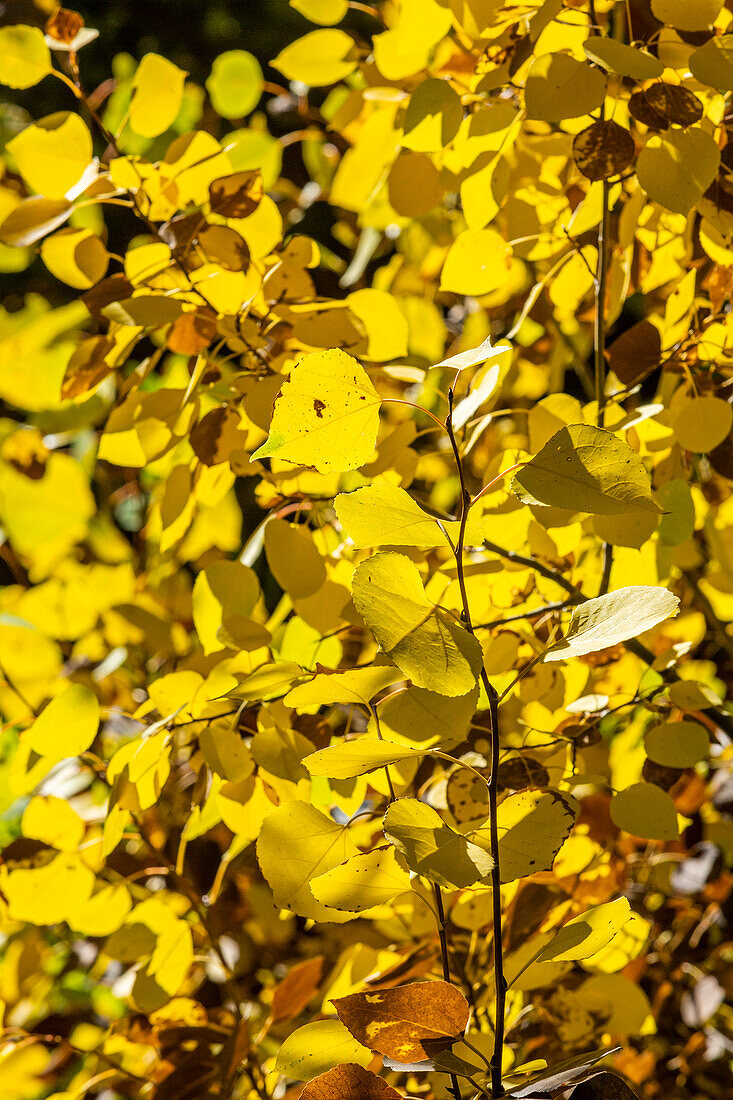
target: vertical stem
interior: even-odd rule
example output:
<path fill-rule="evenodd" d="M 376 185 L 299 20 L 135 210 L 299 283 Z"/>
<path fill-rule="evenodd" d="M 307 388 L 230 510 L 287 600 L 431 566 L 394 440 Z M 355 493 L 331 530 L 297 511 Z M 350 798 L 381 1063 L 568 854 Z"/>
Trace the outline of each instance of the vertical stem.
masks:
<path fill-rule="evenodd" d="M 605 380 L 605 303 L 608 273 L 608 251 L 607 246 L 609 211 L 608 207 L 609 191 L 609 182 L 604 179 L 602 183 L 602 211 L 598 231 L 598 248 L 597 275 L 595 288 L 596 294 L 596 304 L 594 324 L 594 374 L 595 396 L 597 404 L 597 424 L 602 428 L 604 424 Z"/>
<path fill-rule="evenodd" d="M 500 754 L 498 705 L 498 695 L 490 681 L 483 662 L 480 677 L 489 701 L 490 727 L 490 775 L 488 783 L 490 853 L 493 860 L 491 875 L 494 980 L 495 984 L 495 1040 L 490 1066 L 492 1096 L 494 1100 L 504 1095 L 501 1079 L 505 1024 L 505 1012 L 507 985 L 504 972 L 502 927 L 500 858 L 497 817 L 498 787 L 498 774 Z M 461 503 L 459 533 L 455 549 L 456 569 L 463 608 L 462 619 L 469 633 L 474 634 L 465 579 L 464 552 L 466 527 L 472 499 L 466 486 L 464 469 L 452 422 L 454 395 L 452 386 L 448 392 L 449 405 L 446 426 L 454 456 L 460 483 Z"/>
<path fill-rule="evenodd" d="M 443 975 L 445 982 L 451 984 L 451 977 L 447 938 L 445 914 L 441 888 L 437 883 L 433 883 L 433 888 L 438 920 L 438 930 L 440 943 Z M 460 1086 L 456 1074 L 450 1073 L 451 1089 L 456 1100 L 461 1100 Z"/>

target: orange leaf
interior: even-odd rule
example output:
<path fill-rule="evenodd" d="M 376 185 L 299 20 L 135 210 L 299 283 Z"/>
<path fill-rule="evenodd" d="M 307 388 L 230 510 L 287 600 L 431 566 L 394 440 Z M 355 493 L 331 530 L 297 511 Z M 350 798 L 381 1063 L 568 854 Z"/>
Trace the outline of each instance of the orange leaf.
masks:
<path fill-rule="evenodd" d="M 300 1094 L 300 1100 L 402 1100 L 401 1095 L 380 1077 L 356 1064 L 343 1064 L 317 1077 L 307 1085 Z"/>

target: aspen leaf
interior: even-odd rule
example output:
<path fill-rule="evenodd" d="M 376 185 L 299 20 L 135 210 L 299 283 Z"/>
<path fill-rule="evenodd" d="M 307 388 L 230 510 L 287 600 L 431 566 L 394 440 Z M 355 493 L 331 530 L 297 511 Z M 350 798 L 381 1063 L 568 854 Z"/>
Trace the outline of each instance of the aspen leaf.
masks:
<path fill-rule="evenodd" d="M 306 757 L 303 762 L 311 775 L 320 775 L 336 779 L 345 779 L 364 774 L 379 768 L 419 754 L 419 750 L 367 737 L 360 737 L 353 740 L 345 741 L 320 750 Z"/>
<path fill-rule="evenodd" d="M 30 800 L 24 811 L 22 819 L 22 831 L 24 836 L 37 839 L 57 849 L 67 851 L 75 851 L 83 838 L 85 831 L 85 823 L 65 800 L 52 796 L 36 796 Z"/>
<path fill-rule="evenodd" d="M 401 678 L 401 672 L 392 665 L 382 665 L 331 673 L 320 673 L 307 682 L 292 688 L 285 697 L 285 705 L 295 707 L 306 707 L 337 703 L 360 703 L 366 706 L 375 695 Z"/>
<path fill-rule="evenodd" d="M 677 612 L 679 605 L 679 598 L 665 588 L 641 585 L 622 588 L 588 601 L 574 609 L 568 630 L 564 638 L 557 642 L 546 651 L 544 660 L 552 661 L 579 656 L 607 648 L 649 630 Z"/>
<path fill-rule="evenodd" d="M 335 498 L 334 505 L 339 521 L 356 547 L 389 546 L 444 547 L 448 544 L 441 525 L 455 543 L 459 526 L 458 521 L 447 521 L 439 525 L 438 521 L 422 510 L 418 504 L 405 490 L 386 481 L 377 481 L 353 492 L 340 494 Z M 483 540 L 479 522 L 470 518 L 467 527 L 467 542 L 480 544 Z"/>
<path fill-rule="evenodd" d="M 448 697 L 435 692 L 412 686 L 379 704 L 381 728 L 390 741 L 423 747 L 438 747 L 447 751 L 465 739 L 477 704 L 479 689 L 477 685 L 464 696 Z"/>
<path fill-rule="evenodd" d="M 41 247 L 41 256 L 49 271 L 64 283 L 78 289 L 88 289 L 104 277 L 109 263 L 109 255 L 105 246 L 99 237 L 87 229 L 74 229 L 68 228 L 61 231 L 46 239 Z"/>
<path fill-rule="evenodd" d="M 707 758 L 710 748 L 708 731 L 700 723 L 689 721 L 668 721 L 650 728 L 645 734 L 644 745 L 647 756 L 656 763 L 666 767 L 677 768 L 688 768 Z"/>
<path fill-rule="evenodd" d="M 500 803 L 497 813 L 501 882 L 509 882 L 550 868 L 557 853 L 572 829 L 577 813 L 577 805 L 572 797 L 557 791 L 527 790 L 507 797 Z M 483 845 L 489 846 L 489 827 L 486 825 L 471 835 Z"/>
<path fill-rule="evenodd" d="M 347 0 L 290 0 L 290 6 L 298 11 L 312 22 L 326 26 L 334 25 L 342 20 L 346 14 L 348 9 Z"/>
<path fill-rule="evenodd" d="M 451 23 L 451 11 L 436 0 L 402 0 L 397 18 L 386 31 L 373 37 L 375 61 L 380 73 L 390 81 L 400 80 L 425 68 L 434 47 L 449 31 Z"/>
<path fill-rule="evenodd" d="M 310 596 L 323 586 L 327 578 L 325 566 L 308 529 L 304 526 L 288 524 L 285 520 L 273 518 L 265 526 L 264 546 L 268 564 L 273 575 L 282 589 L 294 599 Z"/>
<path fill-rule="evenodd" d="M 683 31 L 702 31 L 707 30 L 717 17 L 723 6 L 723 0 L 651 0 L 652 13 L 660 22 L 668 24 L 678 30 Z"/>
<path fill-rule="evenodd" d="M 345 32 L 334 29 L 324 29 L 311 32 L 284 48 L 271 63 L 288 80 L 301 82 L 311 87 L 323 87 L 344 79 L 356 68 L 357 58 L 353 40 Z"/>
<path fill-rule="evenodd" d="M 654 784 L 643 782 L 638 782 L 612 796 L 610 807 L 611 818 L 617 827 L 639 837 L 667 841 L 676 839 L 679 834 L 675 806 L 668 793 Z"/>
<path fill-rule="evenodd" d="M 183 100 L 184 84 L 187 73 L 156 53 L 148 53 L 142 58 L 132 82 L 134 92 L 130 108 L 129 125 L 134 132 L 146 138 L 154 138 L 168 130 L 177 117 Z"/>
<path fill-rule="evenodd" d="M 733 91 L 733 35 L 728 34 L 713 37 L 692 53 L 689 60 L 689 68 L 696 80 L 720 91 Z"/>
<path fill-rule="evenodd" d="M 38 28 L 19 24 L 0 27 L 0 83 L 15 89 L 25 89 L 36 84 L 52 71 L 51 55 L 42 33 Z"/>
<path fill-rule="evenodd" d="M 199 573 L 193 588 L 193 620 L 205 654 L 216 652 L 226 647 L 219 635 L 220 630 L 228 625 L 250 619 L 260 593 L 259 584 L 253 571 L 237 562 L 219 561 Z"/>
<path fill-rule="evenodd" d="M 252 456 L 252 461 L 273 456 L 315 467 L 320 473 L 341 472 L 358 468 L 371 457 L 376 442 L 381 401 L 367 374 L 355 359 L 339 349 L 306 354 L 288 375 L 276 400 L 268 439 Z"/>
<path fill-rule="evenodd" d="M 512 350 L 511 344 L 505 343 L 493 345 L 489 336 L 477 347 L 455 354 L 435 364 L 435 369 L 442 368 L 460 371 L 467 369 L 503 356 Z"/>
<path fill-rule="evenodd" d="M 292 966 L 286 976 L 275 988 L 272 1001 L 271 1018 L 273 1022 L 295 1018 L 300 1014 L 317 992 L 322 979 L 324 966 L 324 957 L 319 955 Z"/>
<path fill-rule="evenodd" d="M 382 989 L 367 993 L 357 993 L 332 1001 L 339 1018 L 358 1041 L 387 1057 L 403 1064 L 425 1060 L 449 1047 L 464 1031 L 468 1023 L 469 1007 L 465 997 L 453 986 L 443 981 L 413 983 L 394 988 Z"/>
<path fill-rule="evenodd" d="M 262 71 L 258 61 L 252 54 L 244 50 L 231 50 L 218 55 L 214 62 L 211 73 L 206 82 L 206 87 L 214 107 L 218 114 L 227 119 L 239 119 L 251 113 L 257 105 L 263 91 L 264 81 Z"/>
<path fill-rule="evenodd" d="M 621 76 L 626 76 L 638 80 L 645 80 L 661 76 L 664 68 L 660 60 L 656 57 L 644 50 L 624 44 L 611 37 L 595 36 L 589 38 L 582 46 L 588 59 Z"/>
<path fill-rule="evenodd" d="M 416 218 L 428 213 L 438 205 L 443 194 L 443 186 L 440 172 L 435 166 L 431 157 L 423 154 L 403 150 L 398 156 L 390 171 L 388 181 L 389 201 L 397 213 L 410 218 Z"/>
<path fill-rule="evenodd" d="M 310 1081 L 300 1094 L 303 1100 L 401 1100 L 401 1095 L 382 1078 L 357 1064 L 347 1063 L 336 1067 Z"/>
<path fill-rule="evenodd" d="M 475 685 L 481 666 L 482 656 L 480 644 L 459 622 L 442 609 L 434 607 L 426 597 L 417 567 L 403 554 L 380 552 L 358 566 L 353 576 L 352 589 L 354 604 L 382 649 L 416 685 L 449 696 L 463 695 Z"/>
<path fill-rule="evenodd" d="M 601 71 L 564 53 L 549 53 L 534 59 L 530 68 L 525 85 L 525 101 L 528 118 L 558 122 L 564 119 L 578 117 L 589 113 L 601 105 L 604 99 L 607 81 Z"/>
<path fill-rule="evenodd" d="M 601 1071 L 587 1080 L 582 1082 L 574 1089 L 572 1094 L 573 1100 L 636 1100 L 636 1094 L 623 1079 L 612 1073 Z"/>
<path fill-rule="evenodd" d="M 460 294 L 478 296 L 487 294 L 501 286 L 506 280 L 512 253 L 511 247 L 494 228 L 464 230 L 457 236 L 447 254 L 441 275 L 440 289 Z"/>
<path fill-rule="evenodd" d="M 8 142 L 6 147 L 13 156 L 23 177 L 31 189 L 51 200 L 63 200 L 80 180 L 92 160 L 92 140 L 88 129 L 81 116 L 68 112 L 59 112 L 48 116 L 27 127 Z"/>
<path fill-rule="evenodd" d="M 0 889 L 7 903 L 9 918 L 14 921 L 25 921 L 42 926 L 56 924 L 65 920 L 72 911 L 91 896 L 95 881 L 95 875 L 84 863 L 76 852 L 61 852 L 45 865 L 38 867 L 9 870 L 6 864 L 0 868 Z"/>
<path fill-rule="evenodd" d="M 317 901 L 331 908 L 353 913 L 358 913 L 376 906 L 385 904 L 410 889 L 410 876 L 398 862 L 393 848 L 388 847 L 352 857 L 337 867 L 311 880 L 310 887 Z"/>
<path fill-rule="evenodd" d="M 26 246 L 34 243 L 63 224 L 68 218 L 73 209 L 72 204 L 64 200 L 50 200 L 40 195 L 33 195 L 19 203 L 5 218 L 0 225 L 0 241 L 8 245 L 19 247 Z"/>
<path fill-rule="evenodd" d="M 733 409 L 729 403 L 721 398 L 713 396 L 702 396 L 685 399 L 676 410 L 672 425 L 675 433 L 676 442 L 686 450 L 702 453 L 707 453 L 719 446 L 728 435 L 733 425 Z"/>
<path fill-rule="evenodd" d="M 587 512 L 599 515 L 618 515 L 639 512 L 659 513 L 658 507 L 653 501 L 649 476 L 641 460 L 627 444 L 606 430 L 588 425 L 568 425 L 556 433 L 541 450 L 516 476 L 512 486 L 515 493 L 527 503 Z"/>
<path fill-rule="evenodd" d="M 654 135 L 649 138 L 637 161 L 637 172 L 639 183 L 650 199 L 672 211 L 686 215 L 701 198 L 716 176 L 720 161 L 720 152 L 713 138 L 701 129 L 693 128 L 685 131 L 675 130 L 663 135 Z"/>
<path fill-rule="evenodd" d="M 635 144 L 629 131 L 611 119 L 596 121 L 575 136 L 573 143 L 573 157 L 579 169 L 589 180 L 596 181 L 606 179 L 624 172 L 633 162 L 635 155 Z"/>
<path fill-rule="evenodd" d="M 461 889 L 489 877 L 494 862 L 488 852 L 445 824 L 436 810 L 414 798 L 400 798 L 390 804 L 384 819 L 384 833 L 404 856 L 411 870 L 448 889 Z"/>
<path fill-rule="evenodd" d="M 537 962 L 556 961 L 577 961 L 586 958 L 604 948 L 623 927 L 628 920 L 631 912 L 628 900 L 622 897 L 616 900 L 592 908 L 567 922 L 553 937 L 537 957 Z"/>
<path fill-rule="evenodd" d="M 339 1019 L 324 1019 L 307 1024 L 293 1032 L 284 1040 L 277 1054 L 275 1068 L 282 1074 L 294 1080 L 308 1080 L 343 1063 L 355 1063 L 365 1068 L 374 1059 L 371 1051 L 356 1040 Z"/>
<path fill-rule="evenodd" d="M 79 684 L 71 684 L 48 704 L 24 735 L 24 742 L 38 755 L 57 760 L 74 756 L 89 749 L 97 734 L 99 722 L 99 706 L 96 696 L 87 688 Z"/>
<path fill-rule="evenodd" d="M 72 930 L 84 936 L 95 937 L 109 936 L 121 927 L 133 907 L 129 889 L 122 883 L 115 885 L 103 886 L 99 891 L 77 905 L 75 904 L 67 916 L 67 922 Z"/>
<path fill-rule="evenodd" d="M 404 116 L 402 145 L 416 152 L 437 152 L 450 143 L 457 133 L 463 117 L 463 110 L 460 98 L 447 81 L 431 78 L 419 84 L 412 95 Z"/>
<path fill-rule="evenodd" d="M 310 887 L 310 881 L 332 869 L 359 852 L 346 829 L 306 802 L 289 802 L 280 806 L 265 818 L 257 840 L 257 857 L 263 874 L 272 889 L 275 903 L 280 909 L 289 909 L 301 916 L 320 921 L 340 923 L 352 917 L 329 908 L 315 899 Z"/>

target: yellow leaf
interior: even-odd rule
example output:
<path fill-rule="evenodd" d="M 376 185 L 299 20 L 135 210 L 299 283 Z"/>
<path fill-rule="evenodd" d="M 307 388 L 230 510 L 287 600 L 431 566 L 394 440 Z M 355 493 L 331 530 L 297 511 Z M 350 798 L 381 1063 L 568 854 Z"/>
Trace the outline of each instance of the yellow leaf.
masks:
<path fill-rule="evenodd" d="M 381 647 L 415 685 L 450 696 L 463 695 L 474 687 L 480 671 L 482 658 L 481 645 L 458 621 L 445 611 L 436 607 L 427 599 L 417 567 L 403 554 L 380 552 L 358 566 L 354 574 L 352 586 L 354 604 Z"/>
<path fill-rule="evenodd" d="M 590 425 L 569 425 L 554 434 L 535 457 L 516 476 L 512 485 L 513 491 L 527 503 L 604 515 L 619 515 L 638 512 L 658 513 L 659 509 L 652 499 L 650 478 L 640 458 L 627 444 L 606 430 Z"/>
<path fill-rule="evenodd" d="M 701 198 L 716 177 L 720 162 L 720 151 L 712 136 L 698 127 L 694 127 L 687 130 L 672 129 L 662 135 L 651 135 L 637 162 L 637 173 L 640 185 L 651 199 L 671 211 L 686 215 Z"/>
<path fill-rule="evenodd" d="M 465 230 L 456 237 L 447 254 L 441 275 L 440 288 L 454 293 L 476 296 L 487 294 L 501 286 L 506 281 L 512 255 L 511 246 L 492 228 Z"/>
<path fill-rule="evenodd" d="M 99 722 L 99 706 L 96 696 L 84 685 L 72 684 L 50 702 L 23 736 L 23 741 L 38 755 L 57 760 L 75 756 L 89 749 L 97 734 Z"/>
<path fill-rule="evenodd" d="M 600 70 L 563 53 L 548 53 L 532 61 L 525 85 L 525 101 L 528 118 L 556 122 L 585 115 L 599 107 L 605 101 L 606 79 Z"/>
<path fill-rule="evenodd" d="M 399 865 L 393 848 L 383 848 L 352 857 L 337 867 L 311 880 L 311 889 L 317 901 L 332 908 L 353 913 L 358 913 L 377 906 L 386 904 L 400 894 L 410 890 L 410 875 Z"/>
<path fill-rule="evenodd" d="M 95 875 L 82 861 L 77 854 L 62 852 L 43 866 L 10 870 L 7 865 L 0 867 L 0 890 L 7 901 L 10 919 L 43 926 L 61 923 L 82 902 L 90 897 L 95 883 Z"/>
<path fill-rule="evenodd" d="M 200 642 L 206 654 L 217 652 L 227 647 L 219 636 L 220 630 L 228 624 L 236 626 L 237 620 L 249 620 L 260 594 L 259 583 L 254 572 L 238 562 L 220 561 L 201 571 L 196 579 L 193 591 L 193 619 Z"/>
<path fill-rule="evenodd" d="M 450 697 L 417 687 L 410 687 L 396 695 L 389 697 L 379 704 L 380 721 L 381 729 L 390 741 L 408 744 L 423 748 L 434 747 L 447 751 L 464 741 L 477 706 L 479 689 L 477 685 L 473 690 L 462 696 Z"/>
<path fill-rule="evenodd" d="M 733 426 L 733 410 L 728 402 L 719 397 L 711 396 L 690 397 L 675 405 L 672 425 L 677 443 L 686 450 L 702 453 L 709 453 L 725 440 Z"/>
<path fill-rule="evenodd" d="M 617 827 L 636 836 L 667 841 L 676 839 L 679 834 L 675 806 L 669 794 L 654 784 L 643 782 L 638 782 L 613 796 L 610 806 L 611 818 Z"/>
<path fill-rule="evenodd" d="M 551 790 L 528 790 L 509 796 L 500 803 L 497 813 L 501 882 L 508 882 L 550 869 L 557 853 L 572 829 L 577 813 L 577 803 L 567 794 Z M 485 825 L 471 836 L 486 846 L 489 840 L 489 826 Z"/>
<path fill-rule="evenodd" d="M 445 823 L 436 810 L 415 798 L 400 798 L 390 804 L 384 818 L 384 833 L 404 856 L 410 870 L 447 889 L 461 889 L 488 878 L 493 866 L 493 860 L 485 848 L 473 843 Z"/>
<path fill-rule="evenodd" d="M 35 27 L 18 24 L 0 27 L 0 83 L 16 89 L 25 89 L 36 84 L 52 71 L 51 55 L 41 30 Z"/>
<path fill-rule="evenodd" d="M 21 823 L 23 836 L 40 840 L 54 848 L 65 851 L 75 851 L 81 842 L 85 832 L 85 823 L 65 800 L 54 796 L 36 796 L 30 800 L 24 811 Z"/>
<path fill-rule="evenodd" d="M 306 354 L 292 370 L 283 385 L 275 403 L 268 439 L 252 456 L 252 460 L 273 456 L 316 468 L 319 473 L 340 472 L 355 469 L 371 457 L 376 442 L 381 401 L 367 374 L 355 359 L 339 349 Z"/>
<path fill-rule="evenodd" d="M 383 665 L 332 673 L 320 673 L 307 682 L 291 689 L 284 698 L 285 705 L 297 708 L 317 706 L 336 703 L 359 703 L 367 705 L 375 695 L 401 678 L 401 672 L 392 665 Z"/>
<path fill-rule="evenodd" d="M 621 897 L 614 901 L 590 909 L 567 922 L 552 938 L 537 957 L 537 962 L 556 961 L 574 961 L 585 959 L 607 946 L 615 935 L 624 927 L 630 916 L 630 905 L 626 898 Z"/>
<path fill-rule="evenodd" d="M 290 524 L 278 517 L 269 520 L 265 528 L 264 543 L 268 565 L 273 576 L 282 589 L 294 599 L 310 596 L 323 586 L 327 578 L 324 562 L 307 527 L 297 524 Z"/>
<path fill-rule="evenodd" d="M 710 747 L 708 731 L 700 723 L 691 721 L 667 721 L 651 728 L 645 733 L 644 745 L 648 758 L 665 767 L 678 768 L 688 768 L 707 758 Z"/>
<path fill-rule="evenodd" d="M 641 585 L 622 588 L 588 601 L 574 609 L 569 628 L 564 638 L 552 645 L 545 653 L 545 660 L 554 661 L 583 655 L 607 648 L 649 630 L 677 612 L 679 607 L 679 598 L 665 588 Z"/>
<path fill-rule="evenodd" d="M 451 23 L 451 12 L 449 7 L 434 0 L 401 0 L 397 17 L 388 30 L 376 35 L 373 40 L 376 65 L 382 75 L 391 81 L 398 81 L 426 67 L 433 48 L 449 31 Z"/>
<path fill-rule="evenodd" d="M 652 13 L 660 22 L 668 24 L 678 30 L 691 32 L 706 31 L 715 20 L 723 7 L 723 0 L 651 0 Z"/>
<path fill-rule="evenodd" d="M 98 236 L 88 229 L 76 229 L 68 228 L 61 231 L 46 239 L 41 247 L 41 256 L 48 269 L 56 278 L 70 286 L 79 289 L 88 289 L 104 277 L 109 263 L 109 255 L 104 244 Z"/>
<path fill-rule="evenodd" d="M 664 70 L 664 66 L 659 59 L 646 51 L 622 43 L 613 38 L 594 35 L 584 43 L 583 48 L 587 57 L 604 68 L 621 76 L 626 76 L 638 80 L 645 80 L 661 76 Z"/>
<path fill-rule="evenodd" d="M 252 54 L 244 50 L 230 50 L 219 55 L 214 61 L 211 73 L 206 82 L 206 87 L 214 108 L 218 114 L 227 119 L 239 119 L 251 113 L 258 104 L 264 84 L 262 71 L 258 61 Z"/>
<path fill-rule="evenodd" d="M 357 67 L 357 57 L 352 38 L 341 30 L 325 29 L 311 32 L 283 49 L 271 63 L 288 80 L 301 82 L 311 87 L 322 87 L 341 81 Z"/>
<path fill-rule="evenodd" d="M 450 143 L 456 135 L 463 118 L 463 110 L 460 97 L 445 80 L 431 78 L 420 83 L 412 94 L 404 117 L 402 145 L 416 152 L 437 152 Z"/>
<path fill-rule="evenodd" d="M 376 482 L 350 493 L 339 494 L 335 499 L 334 505 L 339 521 L 356 547 L 360 548 L 385 545 L 395 546 L 442 547 L 448 545 L 443 529 L 455 543 L 459 526 L 458 521 L 449 521 L 439 524 L 436 519 L 427 514 L 405 490 L 386 481 Z M 467 540 L 468 544 L 480 544 L 483 540 L 479 521 L 469 519 Z"/>
<path fill-rule="evenodd" d="M 121 884 L 104 886 L 88 899 L 73 907 L 67 916 L 67 922 L 73 931 L 87 937 L 101 937 L 110 935 L 120 928 L 132 908 L 132 902 L 129 891 L 125 885 Z"/>
<path fill-rule="evenodd" d="M 358 1042 L 338 1019 L 324 1019 L 307 1024 L 291 1033 L 284 1041 L 278 1051 L 275 1066 L 278 1072 L 293 1080 L 308 1080 L 343 1063 L 353 1063 L 366 1067 L 373 1059 L 373 1053 Z"/>
<path fill-rule="evenodd" d="M 185 79 L 188 74 L 164 58 L 154 53 L 148 53 L 143 57 L 132 81 L 133 93 L 128 122 L 132 130 L 143 137 L 153 138 L 165 132 L 176 119 L 182 104 Z"/>
<path fill-rule="evenodd" d="M 733 35 L 728 34 L 712 37 L 702 46 L 692 53 L 689 60 L 689 68 L 695 79 L 720 91 L 733 91 Z"/>
<path fill-rule="evenodd" d="M 19 171 L 30 188 L 47 199 L 60 200 L 68 196 L 91 163 L 93 152 L 91 135 L 82 118 L 77 114 L 69 112 L 56 112 L 27 127 L 19 134 L 8 142 L 6 147 L 15 159 Z"/>
<path fill-rule="evenodd" d="M 369 361 L 376 362 L 385 362 L 406 356 L 408 351 L 408 324 L 395 298 L 384 291 L 373 288 L 366 288 L 351 293 L 346 300 L 349 310 L 362 324 L 366 332 L 366 346 L 362 349 L 361 344 L 354 348 L 355 354 Z"/>
<path fill-rule="evenodd" d="M 399 761 L 420 755 L 420 750 L 366 737 L 359 737 L 352 740 L 343 741 L 313 753 L 303 759 L 303 763 L 311 775 L 328 777 L 334 779 L 346 779 L 358 776 Z"/>
<path fill-rule="evenodd" d="M 341 21 L 347 13 L 348 7 L 347 0 L 290 0 L 290 5 L 311 21 L 323 25 L 333 25 Z"/>
<path fill-rule="evenodd" d="M 352 918 L 350 914 L 343 914 L 324 905 L 316 900 L 310 888 L 310 880 L 332 869 L 359 852 L 346 829 L 308 803 L 295 801 L 281 805 L 264 819 L 257 843 L 257 857 L 263 874 L 272 889 L 275 903 L 279 908 L 291 910 L 299 915 L 323 922 L 341 923 Z"/>

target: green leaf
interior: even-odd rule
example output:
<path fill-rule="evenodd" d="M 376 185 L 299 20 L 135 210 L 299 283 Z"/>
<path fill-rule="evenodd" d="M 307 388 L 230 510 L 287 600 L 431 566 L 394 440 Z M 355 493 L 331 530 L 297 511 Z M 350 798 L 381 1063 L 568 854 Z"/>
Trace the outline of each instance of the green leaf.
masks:
<path fill-rule="evenodd" d="M 364 370 L 356 360 L 340 349 L 306 354 L 291 371 L 276 398 L 268 439 L 252 456 L 252 460 L 275 456 L 293 463 L 314 467 L 319 473 L 340 472 L 356 469 L 370 458 L 376 444 L 381 400 Z"/>
<path fill-rule="evenodd" d="M 676 839 L 679 834 L 675 805 L 668 793 L 652 783 L 639 782 L 614 795 L 610 805 L 611 818 L 617 827 L 639 837 L 667 841 Z"/>
<path fill-rule="evenodd" d="M 545 661 L 555 661 L 599 651 L 641 634 L 678 612 L 679 598 L 665 588 L 644 585 L 622 588 L 597 598 L 589 600 L 574 609 L 566 636 L 549 648 L 544 655 Z"/>
<path fill-rule="evenodd" d="M 0 27 L 0 83 L 15 89 L 26 89 L 36 84 L 52 71 L 51 55 L 41 30 L 35 27 L 20 24 Z"/>
<path fill-rule="evenodd" d="M 317 751 L 304 758 L 303 763 L 311 775 L 328 777 L 334 779 L 346 779 L 369 773 L 376 769 L 414 756 L 421 755 L 419 750 L 367 737 L 358 737 Z"/>
<path fill-rule="evenodd" d="M 442 609 L 434 607 L 426 597 L 417 567 L 406 556 L 396 553 L 380 552 L 358 566 L 353 576 L 352 589 L 354 604 L 381 647 L 415 685 L 449 696 L 464 695 L 475 685 L 482 665 L 482 651 L 479 642 L 455 619 Z"/>
<path fill-rule="evenodd" d="M 231 50 L 223 53 L 216 58 L 213 64 L 211 73 L 205 84 L 214 108 L 219 115 L 228 119 L 240 119 L 251 113 L 257 105 L 262 94 L 264 83 L 263 73 L 259 63 L 252 54 L 244 50 Z"/>
<path fill-rule="evenodd" d="M 589 425 L 577 424 L 565 427 L 556 433 L 514 479 L 512 490 L 526 503 L 602 515 L 617 515 L 638 512 L 660 512 L 652 498 L 650 478 L 640 458 L 627 444 L 606 430 Z"/>
<path fill-rule="evenodd" d="M 489 878 L 494 863 L 488 852 L 445 824 L 436 810 L 415 798 L 401 798 L 391 803 L 384 817 L 384 831 L 389 840 L 402 852 L 411 870 L 448 889 L 460 889 Z"/>

